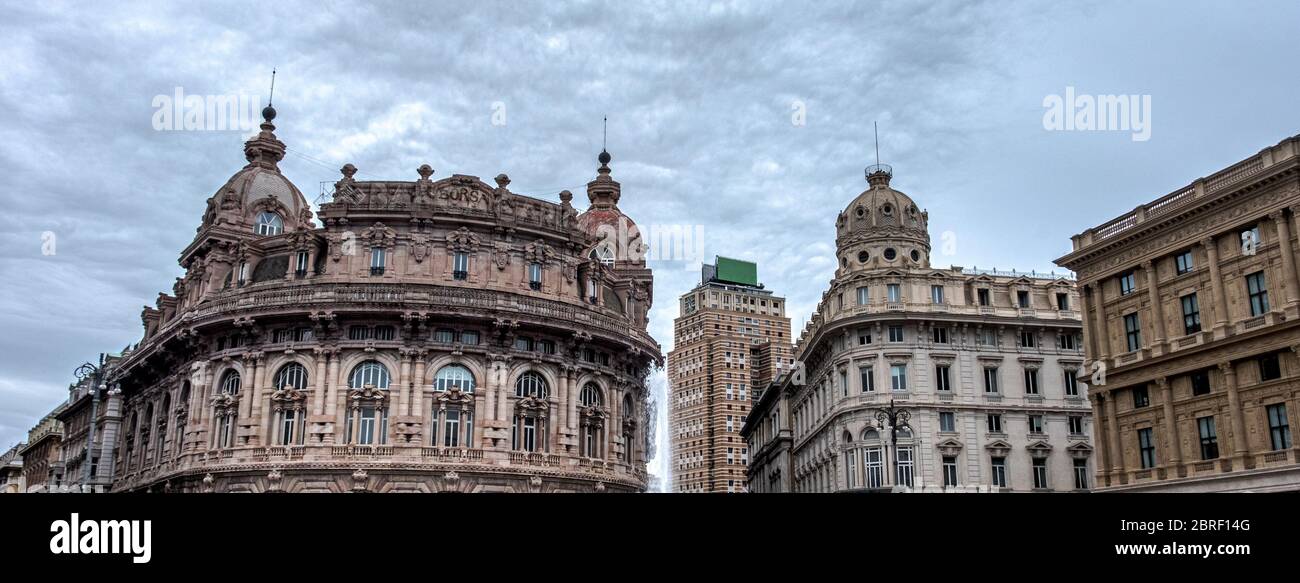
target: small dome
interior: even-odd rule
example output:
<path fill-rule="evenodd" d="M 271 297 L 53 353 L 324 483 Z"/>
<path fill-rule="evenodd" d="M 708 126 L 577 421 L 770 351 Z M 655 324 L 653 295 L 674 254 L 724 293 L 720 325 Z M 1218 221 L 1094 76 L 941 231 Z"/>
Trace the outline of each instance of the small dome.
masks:
<path fill-rule="evenodd" d="M 852 200 L 837 218 L 837 252 L 840 270 L 850 270 L 885 267 L 928 266 L 930 250 L 927 213 L 919 208 L 910 196 L 889 186 L 889 173 L 877 172 L 868 175 L 871 186 Z"/>

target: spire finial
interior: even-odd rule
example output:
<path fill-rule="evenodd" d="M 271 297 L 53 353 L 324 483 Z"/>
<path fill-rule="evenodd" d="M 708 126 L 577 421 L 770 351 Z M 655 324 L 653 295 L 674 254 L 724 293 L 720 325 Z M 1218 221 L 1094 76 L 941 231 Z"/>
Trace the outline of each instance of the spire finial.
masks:
<path fill-rule="evenodd" d="M 598 171 L 603 174 L 608 174 L 609 172 L 608 164 L 612 158 L 606 149 L 607 135 L 607 116 L 604 116 L 604 124 L 602 140 L 602 151 L 598 156 L 598 160 L 601 165 Z"/>
<path fill-rule="evenodd" d="M 276 116 L 276 111 L 272 105 L 276 72 L 277 71 L 273 68 L 270 90 L 267 106 L 262 111 L 262 115 L 265 121 L 264 125 L 269 125 Z"/>

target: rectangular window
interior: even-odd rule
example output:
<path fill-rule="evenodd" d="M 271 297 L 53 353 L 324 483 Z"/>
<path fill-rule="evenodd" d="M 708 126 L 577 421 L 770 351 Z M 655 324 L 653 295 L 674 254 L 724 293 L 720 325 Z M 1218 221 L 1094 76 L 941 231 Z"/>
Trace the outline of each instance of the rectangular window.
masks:
<path fill-rule="evenodd" d="M 883 478 L 883 472 L 882 451 L 880 447 L 874 447 L 864 450 L 864 456 L 865 486 L 869 488 L 877 488 L 881 487 Z"/>
<path fill-rule="evenodd" d="M 1074 481 L 1075 489 L 1081 490 L 1085 490 L 1089 488 L 1089 474 L 1088 470 L 1087 459 L 1081 459 L 1077 458 L 1073 459 Z"/>
<path fill-rule="evenodd" d="M 987 426 L 987 431 L 990 433 L 1002 433 L 1001 414 L 987 414 L 986 420 Z"/>
<path fill-rule="evenodd" d="M 1213 416 L 1206 416 L 1197 419 L 1197 423 L 1200 441 L 1201 460 L 1207 460 L 1217 459 L 1219 455 L 1217 443 L 1217 437 L 1214 418 Z"/>
<path fill-rule="evenodd" d="M 1066 396 L 1074 397 L 1079 396 L 1078 385 L 1078 381 L 1074 371 L 1066 370 L 1064 373 L 1064 383 Z"/>
<path fill-rule="evenodd" d="M 1131 392 L 1132 392 L 1134 408 L 1141 408 L 1149 406 L 1149 396 L 1147 387 L 1142 386 L 1140 387 L 1134 387 Z"/>
<path fill-rule="evenodd" d="M 1261 382 L 1281 378 L 1280 364 L 1279 359 L 1277 354 L 1268 354 L 1258 358 L 1259 372 Z"/>
<path fill-rule="evenodd" d="M 1269 311 L 1268 295 L 1265 276 L 1263 270 L 1249 275 L 1246 278 L 1252 316 L 1259 316 Z"/>
<path fill-rule="evenodd" d="M 1194 268 L 1194 264 L 1193 260 L 1192 251 L 1189 249 L 1179 254 L 1175 257 L 1176 273 L 1180 275 L 1191 272 Z"/>
<path fill-rule="evenodd" d="M 372 275 L 381 275 L 384 273 L 386 253 L 384 247 L 372 247 L 370 271 Z"/>
<path fill-rule="evenodd" d="M 914 463 L 913 454 L 914 453 L 911 447 L 904 447 L 900 446 L 897 450 L 896 471 L 896 484 L 909 487 L 913 486 L 913 480 L 912 480 Z"/>
<path fill-rule="evenodd" d="M 1137 312 L 1123 316 L 1128 351 L 1137 351 L 1141 346 L 1141 341 L 1140 324 Z"/>
<path fill-rule="evenodd" d="M 448 329 L 440 329 L 435 332 L 435 341 L 441 343 L 451 343 L 455 342 L 455 331 Z"/>
<path fill-rule="evenodd" d="M 1208 370 L 1195 371 L 1189 375 L 1191 383 L 1193 396 L 1208 394 L 1211 392 L 1211 388 Z"/>
<path fill-rule="evenodd" d="M 1069 297 L 1068 293 L 1056 293 L 1056 301 L 1058 310 L 1064 311 L 1069 310 Z"/>
<path fill-rule="evenodd" d="M 939 416 L 940 424 L 940 432 L 955 432 L 955 413 L 951 412 L 940 412 Z"/>
<path fill-rule="evenodd" d="M 1030 295 L 1028 291 L 1018 290 L 1017 293 L 1017 303 L 1020 308 L 1031 308 L 1030 299 Z"/>
<path fill-rule="evenodd" d="M 299 251 L 296 256 L 296 264 L 295 268 L 296 274 L 299 277 L 306 276 L 308 269 L 308 251 Z"/>
<path fill-rule="evenodd" d="M 533 339 L 528 337 L 516 337 L 514 344 L 514 349 L 522 351 L 533 351 Z"/>
<path fill-rule="evenodd" d="M 280 433 L 280 445 L 291 445 L 297 443 L 295 440 L 296 434 L 298 411 L 291 409 L 285 409 L 282 414 Z"/>
<path fill-rule="evenodd" d="M 376 412 L 374 408 L 370 407 L 363 407 L 360 411 L 360 422 L 357 443 L 361 445 L 369 445 L 374 442 L 376 419 Z"/>
<path fill-rule="evenodd" d="M 537 351 L 541 352 L 545 354 L 555 354 L 555 345 L 553 341 L 549 340 L 539 340 L 536 344 Z"/>
<path fill-rule="evenodd" d="M 998 369 L 995 367 L 986 367 L 983 369 L 984 377 L 984 387 L 986 393 L 995 394 L 999 392 L 998 383 L 998 377 L 997 373 Z"/>
<path fill-rule="evenodd" d="M 956 456 L 943 456 L 942 461 L 944 486 L 958 486 L 957 465 Z"/>
<path fill-rule="evenodd" d="M 990 457 L 991 475 L 991 481 L 994 486 L 1005 488 L 1007 483 L 1006 480 L 1006 459 L 1003 457 Z"/>
<path fill-rule="evenodd" d="M 1185 330 L 1185 334 L 1191 334 L 1201 331 L 1201 324 L 1198 301 L 1196 292 L 1180 298 L 1183 315 Z"/>
<path fill-rule="evenodd" d="M 856 288 L 856 299 L 858 305 L 865 305 L 869 304 L 870 299 L 868 287 L 863 286 Z"/>
<path fill-rule="evenodd" d="M 1032 462 L 1032 467 L 1033 487 L 1036 489 L 1045 489 L 1049 488 L 1047 477 L 1046 459 L 1042 458 L 1035 458 Z"/>
<path fill-rule="evenodd" d="M 935 304 L 944 304 L 944 287 L 939 285 L 931 285 L 932 297 L 932 302 Z"/>
<path fill-rule="evenodd" d="M 453 276 L 455 280 L 467 280 L 468 274 L 468 255 L 464 252 L 456 252 L 453 257 Z"/>
<path fill-rule="evenodd" d="M 1285 404 L 1274 404 L 1266 407 L 1266 411 L 1269 425 L 1271 446 L 1274 451 L 1287 449 L 1291 447 L 1291 437 L 1289 429 L 1289 422 Z"/>
<path fill-rule="evenodd" d="M 847 397 L 848 395 L 848 380 L 847 371 L 841 370 L 839 374 L 840 383 L 842 391 L 842 396 Z"/>
<path fill-rule="evenodd" d="M 901 290 L 899 284 L 887 284 L 888 301 L 892 303 L 896 303 L 901 301 Z"/>
<path fill-rule="evenodd" d="M 539 263 L 531 263 L 528 270 L 529 276 L 529 285 L 532 290 L 540 290 L 542 287 L 542 265 Z"/>
<path fill-rule="evenodd" d="M 479 342 L 479 333 L 476 331 L 463 331 L 460 335 L 461 343 L 467 345 L 477 345 Z"/>
<path fill-rule="evenodd" d="M 950 391 L 949 366 L 936 366 L 935 384 L 937 391 Z"/>
<path fill-rule="evenodd" d="M 1025 391 L 1027 395 L 1039 395 L 1038 376 L 1038 371 L 1034 369 L 1027 369 L 1024 371 L 1025 383 Z"/>
<path fill-rule="evenodd" d="M 980 306 L 990 306 L 990 294 L 988 289 L 977 289 L 977 301 Z"/>
<path fill-rule="evenodd" d="M 895 391 L 907 391 L 906 365 L 891 365 L 891 388 Z"/>
<path fill-rule="evenodd" d="M 866 345 L 872 343 L 872 337 L 870 333 L 864 334 L 859 334 L 858 338 L 859 342 L 859 345 Z"/>
<path fill-rule="evenodd" d="M 1119 279 L 1121 295 L 1127 295 L 1131 293 L 1135 290 L 1135 273 L 1131 271 L 1121 275 Z"/>
<path fill-rule="evenodd" d="M 874 392 L 874 380 L 873 367 L 869 366 L 859 368 L 861 387 L 862 392 Z"/>
<path fill-rule="evenodd" d="M 1072 435 L 1083 435 L 1083 416 L 1068 416 L 1068 432 Z"/>
<path fill-rule="evenodd" d="M 1044 421 L 1042 415 L 1028 415 L 1028 432 L 1034 434 L 1040 434 L 1044 432 Z"/>
<path fill-rule="evenodd" d="M 1058 337 L 1058 348 L 1065 350 L 1079 350 L 1080 342 L 1077 335 L 1073 334 L 1060 334 Z"/>
<path fill-rule="evenodd" d="M 903 342 L 904 340 L 903 326 L 889 326 L 888 331 L 888 338 L 889 342 Z"/>
<path fill-rule="evenodd" d="M 449 409 L 444 412 L 444 447 L 459 447 L 460 443 L 460 411 L 457 409 Z"/>
<path fill-rule="evenodd" d="M 1156 465 L 1155 448 L 1155 444 L 1153 436 L 1153 431 L 1150 427 L 1137 430 L 1140 454 L 1141 469 L 1148 469 L 1152 468 Z"/>
<path fill-rule="evenodd" d="M 993 346 L 997 344 L 997 337 L 995 331 L 988 329 L 979 329 L 975 340 L 977 345 Z"/>
<path fill-rule="evenodd" d="M 1036 337 L 1035 333 L 1031 332 L 1022 332 L 1020 335 L 1020 341 L 1021 347 L 1026 347 L 1031 348 L 1035 347 L 1036 343 Z"/>
<path fill-rule="evenodd" d="M 932 328 L 932 333 L 933 343 L 945 344 L 949 344 L 948 333 L 948 328 Z"/>

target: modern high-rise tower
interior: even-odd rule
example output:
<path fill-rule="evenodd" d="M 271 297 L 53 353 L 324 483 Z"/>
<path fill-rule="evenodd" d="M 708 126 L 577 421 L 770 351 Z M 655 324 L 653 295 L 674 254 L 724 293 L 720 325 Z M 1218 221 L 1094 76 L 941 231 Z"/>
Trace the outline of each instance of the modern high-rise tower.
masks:
<path fill-rule="evenodd" d="M 793 364 L 790 321 L 785 315 L 785 300 L 758 284 L 756 264 L 718 256 L 715 265 L 703 265 L 701 283 L 680 298 L 680 316 L 674 321 L 675 346 L 668 356 L 673 492 L 744 492 L 749 451 L 739 432 L 755 396 L 755 388 L 762 389 Z"/>

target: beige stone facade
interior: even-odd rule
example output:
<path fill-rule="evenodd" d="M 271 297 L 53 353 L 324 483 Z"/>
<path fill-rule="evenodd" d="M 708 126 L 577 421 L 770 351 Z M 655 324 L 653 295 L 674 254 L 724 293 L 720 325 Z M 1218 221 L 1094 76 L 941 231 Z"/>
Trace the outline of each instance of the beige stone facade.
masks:
<path fill-rule="evenodd" d="M 43 418 L 29 431 L 27 444 L 17 452 L 23 462 L 23 485 L 27 493 L 58 492 L 64 484 L 64 469 L 62 443 L 63 435 L 63 426 L 56 416 L 58 408 Z"/>
<path fill-rule="evenodd" d="M 958 267 L 943 269 L 931 267 L 927 215 L 906 195 L 888 186 L 893 173 L 885 166 L 868 168 L 869 187 L 837 217 L 837 272 L 796 346 L 795 358 L 802 366 L 765 389 L 743 428 L 752 456 L 749 474 L 751 492 L 818 492 L 907 490 L 988 491 L 1072 491 L 1088 489 L 1093 449 L 1085 386 L 1074 381 L 1084 360 L 1077 292 L 1072 280 L 1050 275 L 968 271 Z M 892 404 L 907 413 L 890 423 L 877 415 Z"/>
<path fill-rule="evenodd" d="M 1084 285 L 1088 370 L 1095 383 L 1091 391 L 1100 444 L 1097 482 L 1103 489 L 1133 491 L 1263 491 L 1300 489 L 1300 451 L 1290 434 L 1300 421 L 1300 286 L 1296 266 L 1296 237 L 1300 207 L 1300 137 L 1291 137 L 1250 157 L 1073 238 L 1073 251 L 1056 262 L 1075 271 Z"/>
<path fill-rule="evenodd" d="M 755 387 L 764 387 L 792 365 L 791 322 L 785 315 L 785 299 L 761 287 L 721 281 L 710 276 L 707 265 L 701 284 L 679 298 L 680 315 L 674 322 L 675 344 L 668 356 L 668 366 L 673 484 L 673 492 L 743 492 L 747 485 L 746 473 L 750 451 L 740 432 L 753 400 Z"/>
<path fill-rule="evenodd" d="M 472 492 L 645 491 L 646 461 L 652 454 L 654 405 L 645 384 L 650 370 L 663 362 L 658 346 L 646 331 L 652 280 L 634 224 L 617 208 L 621 187 L 611 176 L 608 153 L 601 152 L 598 176 L 587 185 L 591 207 L 580 215 L 566 190 L 559 204 L 512 194 L 505 174 L 492 187 L 472 176 L 454 175 L 436 180 L 426 164 L 415 181 L 360 181 L 349 163 L 315 220 L 304 196 L 277 168 L 286 149 L 273 133 L 274 110 L 267 110 L 261 132 L 244 146 L 248 163 L 211 197 L 194 242 L 180 254 L 185 276 L 142 315 L 146 336 L 115 368 L 109 382 L 120 391 L 122 428 L 113 462 L 113 491 L 317 492 L 362 491 Z M 631 225 L 632 238 L 610 235 Z"/>
<path fill-rule="evenodd" d="M 21 452 L 26 447 L 26 443 L 19 443 L 0 455 L 0 493 L 24 493 L 26 489 L 23 473 L 23 460 Z"/>

